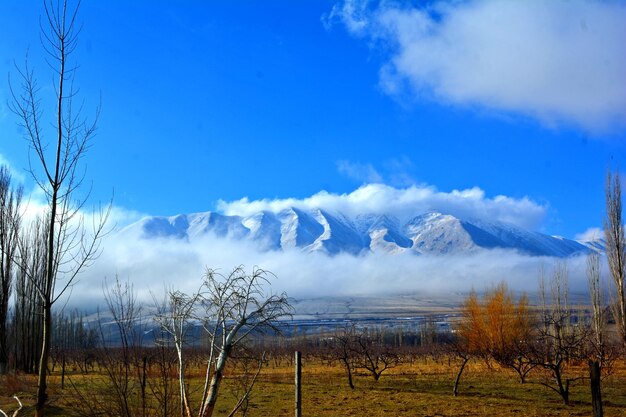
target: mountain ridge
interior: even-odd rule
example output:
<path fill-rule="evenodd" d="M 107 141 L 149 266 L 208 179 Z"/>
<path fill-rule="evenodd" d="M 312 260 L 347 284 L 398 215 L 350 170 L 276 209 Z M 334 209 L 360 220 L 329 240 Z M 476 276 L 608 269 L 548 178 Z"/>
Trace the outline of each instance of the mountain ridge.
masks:
<path fill-rule="evenodd" d="M 295 207 L 290 207 L 279 212 L 261 211 L 248 216 L 229 215 L 213 212 L 146 217 L 124 228 L 121 233 L 139 232 L 143 239 L 173 238 L 191 241 L 209 235 L 217 237 L 251 241 L 262 251 L 279 251 L 298 249 L 307 252 L 318 252 L 334 255 L 345 253 L 355 255 L 376 252 L 392 254 L 406 252 L 435 255 L 469 253 L 492 249 L 509 249 L 533 256 L 565 257 L 603 250 L 603 241 L 578 241 L 527 230 L 515 225 L 496 221 L 491 222 L 479 219 L 465 219 L 435 211 L 419 213 L 405 221 L 391 215 L 365 213 L 350 217 L 338 212 L 331 212 L 321 209 L 306 210 Z"/>

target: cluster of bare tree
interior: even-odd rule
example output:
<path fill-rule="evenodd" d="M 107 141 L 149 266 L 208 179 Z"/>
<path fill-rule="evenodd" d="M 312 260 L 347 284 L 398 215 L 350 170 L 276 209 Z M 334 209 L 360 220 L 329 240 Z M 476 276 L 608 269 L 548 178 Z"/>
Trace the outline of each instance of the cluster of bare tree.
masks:
<path fill-rule="evenodd" d="M 604 295 L 601 274 L 601 255 L 595 252 L 589 253 L 587 261 L 587 271 L 590 309 L 574 308 L 570 303 L 568 293 L 568 272 L 565 263 L 557 263 L 547 284 L 542 269 L 540 283 L 540 303 L 536 310 L 530 309 L 526 297 L 521 297 L 516 304 L 512 295 L 503 283 L 485 294 L 481 301 L 474 292 L 466 301 L 453 350 L 462 361 L 454 389 L 456 395 L 461 374 L 467 362 L 474 356 L 515 370 L 523 383 L 532 370 L 542 370 L 542 384 L 558 393 L 566 405 L 569 401 L 571 383 L 590 378 L 594 395 L 594 415 L 601 415 L 600 377 L 611 372 L 613 362 L 618 355 L 623 355 L 626 342 L 626 241 L 622 213 L 621 187 L 619 174 L 608 172 L 606 185 L 606 218 L 604 222 L 606 257 L 613 286 L 609 303 Z M 590 375 L 581 371 L 581 366 L 575 366 L 589 362 Z M 609 319 L 614 322 L 616 330 L 611 334 L 608 330 Z"/>
<path fill-rule="evenodd" d="M 571 306 L 568 292 L 568 272 L 565 263 L 558 263 L 547 283 L 542 270 L 539 293 L 540 301 L 536 308 L 530 308 L 525 295 L 516 300 L 514 296 L 503 283 L 479 297 L 473 292 L 466 301 L 451 352 L 461 359 L 461 365 L 453 390 L 456 396 L 461 374 L 467 362 L 473 357 L 514 370 L 523 384 L 531 373 L 538 375 L 536 381 L 556 392 L 565 404 L 569 404 L 570 388 L 574 382 L 590 378 L 584 367 L 588 362 L 597 363 L 605 375 L 611 372 L 614 360 L 622 345 L 607 337 L 607 326 L 606 307 L 600 301 L 598 255 L 590 254 L 588 262 L 588 274 L 592 301 L 590 309 Z"/>
<path fill-rule="evenodd" d="M 0 373 L 6 372 L 10 357 L 16 370 L 38 373 L 36 416 L 43 416 L 48 397 L 47 388 L 48 375 L 59 360 L 64 373 L 68 357 L 77 346 L 67 340 L 80 341 L 80 352 L 95 350 L 107 375 L 107 395 L 94 397 L 81 402 L 88 415 L 99 415 L 103 407 L 117 415 L 138 415 L 130 398 L 139 388 L 141 415 L 147 415 L 149 390 L 166 416 L 172 407 L 171 372 L 173 364 L 177 364 L 180 407 L 183 415 L 191 416 L 193 408 L 201 416 L 213 415 L 227 359 L 240 350 L 248 335 L 274 328 L 275 321 L 288 314 L 290 308 L 285 295 L 265 295 L 266 272 L 257 268 L 249 275 L 240 267 L 224 278 L 209 269 L 201 290 L 192 296 L 172 291 L 155 318 L 160 324 L 157 348 L 150 351 L 158 355 L 160 384 L 148 384 L 154 373 L 149 369 L 152 362 L 143 349 L 143 330 L 135 321 L 141 314 L 141 307 L 136 305 L 131 287 L 118 282 L 104 294 L 120 341 L 114 346 L 107 345 L 113 330 L 100 325 L 97 333 L 86 331 L 80 316 L 55 316 L 52 308 L 71 286 L 81 271 L 90 265 L 99 254 L 99 244 L 105 230 L 109 209 L 94 212 L 91 228 L 86 227 L 82 213 L 86 201 L 80 190 L 84 179 L 81 164 L 96 130 L 97 114 L 90 122 L 73 103 L 77 93 L 73 83 L 76 67 L 69 59 L 77 45 L 77 15 L 80 2 L 70 8 L 67 3 L 44 0 L 45 16 L 41 25 L 43 46 L 58 81 L 53 89 L 56 108 L 50 121 L 45 121 L 37 79 L 27 63 L 17 68 L 19 83 L 9 83 L 13 99 L 10 108 L 17 116 L 37 163 L 28 167 L 33 179 L 45 196 L 47 205 L 37 218 L 23 225 L 21 214 L 22 189 L 11 186 L 9 169 L 2 167 L 0 176 Z M 200 403 L 192 407 L 185 377 L 189 344 L 188 329 L 195 323 L 202 323 L 207 336 L 206 377 Z M 235 408 L 245 408 L 254 377 Z M 9 321 L 10 301 L 15 289 L 13 315 Z M 82 364 L 86 373 L 88 357 L 72 361 Z M 176 355 L 172 361 L 171 346 L 175 348 Z"/>
<path fill-rule="evenodd" d="M 96 362 L 104 377 L 93 382 L 97 389 L 86 391 L 74 385 L 77 401 L 77 409 L 82 415 L 157 416 L 167 417 L 173 415 L 210 417 L 214 412 L 229 360 L 240 373 L 232 393 L 237 398 L 230 415 L 247 410 L 252 389 L 266 360 L 265 351 L 247 348 L 247 340 L 267 331 L 276 336 L 278 322 L 292 313 L 286 295 L 278 295 L 267 292 L 269 273 L 256 267 L 248 274 L 241 266 L 226 275 L 221 275 L 212 270 L 207 270 L 201 287 L 195 294 L 185 294 L 173 290 L 168 292 L 165 300 L 155 302 L 155 314 L 149 314 L 137 303 L 132 285 L 117 280 L 105 290 L 109 320 L 100 320 L 97 327 L 99 336 L 95 352 Z M 204 368 L 204 378 L 188 379 L 189 372 Z"/>
<path fill-rule="evenodd" d="M 513 371 L 521 383 L 531 382 L 540 384 L 557 393 L 565 404 L 569 404 L 571 389 L 575 384 L 591 380 L 598 395 L 598 401 L 594 400 L 594 407 L 601 407 L 599 392 L 600 379 L 611 374 L 615 360 L 624 354 L 620 326 L 615 333 L 609 330 L 610 314 L 618 315 L 615 301 L 606 305 L 601 289 L 600 256 L 595 252 L 588 255 L 587 272 L 591 302 L 586 305 L 572 305 L 569 297 L 567 264 L 558 262 L 548 278 L 541 270 L 537 304 L 531 306 L 526 295 L 517 297 L 502 283 L 480 295 L 473 291 L 464 302 L 461 316 L 451 332 L 438 332 L 426 321 L 419 332 L 404 332 L 397 329 L 381 328 L 374 331 L 353 326 L 296 343 L 297 349 L 330 363 L 337 364 L 344 368 L 349 386 L 354 389 L 355 370 L 368 374 L 378 380 L 384 371 L 403 362 L 411 362 L 420 357 L 430 357 L 437 360 L 458 358 L 459 369 L 454 382 L 453 394 L 458 395 L 461 376 L 469 361 L 476 360 Z M 420 343 L 401 343 L 405 339 Z"/>
<path fill-rule="evenodd" d="M 11 183 L 11 176 L 7 167 L 3 166 L 0 169 L 0 374 L 6 374 L 9 353 L 7 343 L 9 339 L 7 326 L 10 300 L 17 268 L 14 260 L 17 256 L 19 243 L 20 207 L 22 195 L 22 189 L 13 187 Z"/>
<path fill-rule="evenodd" d="M 0 168 L 0 340 L 0 373 L 4 374 L 10 369 L 31 373 L 37 369 L 43 333 L 43 312 L 37 291 L 45 274 L 45 265 L 47 254 L 45 240 L 46 230 L 41 217 L 27 224 L 22 221 L 22 188 L 14 185 L 8 168 L 4 166 Z"/>
<path fill-rule="evenodd" d="M 64 362 L 64 356 L 74 351 L 82 351 L 95 343 L 94 333 L 87 330 L 81 314 L 76 311 L 66 314 L 62 311 L 54 313 L 50 309 L 49 323 L 55 322 L 55 326 L 45 328 L 44 304 L 42 300 L 42 292 L 46 289 L 47 272 L 49 224 L 45 221 L 45 216 L 40 216 L 27 222 L 22 219 L 25 206 L 22 200 L 22 188 L 13 184 L 8 167 L 2 166 L 0 170 L 0 374 L 5 374 L 9 371 L 32 373 L 38 372 L 41 362 L 42 347 L 46 332 L 51 334 L 47 336 L 56 343 L 50 344 L 49 361 L 45 366 L 47 370 L 53 370 L 58 362 Z"/>
<path fill-rule="evenodd" d="M 231 414 L 246 409 L 252 388 L 267 356 L 247 350 L 245 340 L 264 331 L 276 332 L 276 322 L 291 313 L 286 295 L 266 294 L 269 274 L 258 268 L 249 274 L 241 267 L 224 276 L 208 269 L 200 289 L 192 295 L 170 290 L 165 300 L 156 304 L 156 327 L 150 327 L 141 306 L 137 305 L 132 286 L 117 281 L 104 293 L 113 326 L 102 323 L 88 331 L 79 313 L 54 313 L 53 308 L 80 273 L 97 258 L 109 210 L 95 212 L 91 228 L 84 223 L 85 194 L 80 195 L 84 172 L 82 162 L 95 133 L 98 110 L 93 120 L 85 119 L 73 104 L 76 93 L 73 83 L 76 66 L 68 60 L 77 45 L 77 7 L 68 7 L 67 2 L 44 1 L 45 15 L 42 26 L 43 45 L 56 76 L 53 119 L 45 121 L 38 82 L 27 61 L 18 71 L 18 84 L 11 83 L 12 107 L 33 153 L 32 178 L 46 197 L 45 209 L 34 219 L 23 219 L 23 188 L 14 185 L 8 168 L 0 166 L 0 375 L 10 369 L 39 374 L 35 415 L 43 417 L 48 396 L 46 379 L 59 363 L 64 373 L 68 361 L 87 373 L 94 357 L 107 376 L 94 397 L 76 388 L 84 415 L 156 415 L 211 416 L 214 412 L 228 360 L 235 359 L 248 377 L 240 379 L 236 404 Z M 569 304 L 566 266 L 557 264 L 549 282 L 541 281 L 539 307 L 531 309 L 525 296 L 517 300 L 502 284 L 480 298 L 472 293 L 463 307 L 463 317 L 447 348 L 462 360 L 453 391 L 456 395 L 463 368 L 473 357 L 514 370 L 523 384 L 532 372 L 540 373 L 540 383 L 555 391 L 568 404 L 571 384 L 586 377 L 576 365 L 587 360 L 606 375 L 619 348 L 626 348 L 626 246 L 619 175 L 609 172 L 606 187 L 606 219 L 604 223 L 607 262 L 613 286 L 609 303 L 602 294 L 600 256 L 591 253 L 587 270 L 591 299 L 588 316 Z M 354 389 L 353 370 L 364 370 L 376 379 L 400 361 L 399 343 L 386 341 L 384 333 L 351 327 L 320 340 L 327 359 L 341 364 L 346 370 L 349 385 Z M 191 395 L 187 376 L 190 363 L 204 363 L 204 379 L 198 395 Z M 609 315 L 615 321 L 619 344 L 606 332 Z M 424 332 L 419 340 L 438 339 L 430 332 Z M 155 346 L 147 347 L 146 334 L 152 334 Z"/>

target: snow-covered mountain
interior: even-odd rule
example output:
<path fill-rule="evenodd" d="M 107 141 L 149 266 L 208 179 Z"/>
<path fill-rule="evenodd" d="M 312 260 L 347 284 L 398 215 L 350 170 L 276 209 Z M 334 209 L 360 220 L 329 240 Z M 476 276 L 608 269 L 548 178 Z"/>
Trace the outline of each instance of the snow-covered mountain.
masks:
<path fill-rule="evenodd" d="M 359 254 L 369 252 L 431 254 L 437 255 L 467 253 L 496 248 L 511 249 L 527 255 L 565 257 L 588 252 L 592 250 L 603 251 L 602 241 L 586 242 L 576 241 L 522 229 L 515 225 L 481 220 L 461 219 L 451 215 L 434 212 L 422 213 L 406 221 L 387 215 L 362 214 L 350 217 L 340 213 L 332 213 L 322 210 L 304 210 L 293 207 L 277 213 L 262 211 L 246 217 L 225 215 L 213 212 L 199 213 L 169 217 L 147 217 L 125 228 L 122 232 L 138 231 L 143 239 L 169 237 L 191 241 L 209 234 L 218 237 L 252 241 L 261 250 L 284 250 L 296 248 L 308 252 L 321 252 L 331 255 L 342 253 Z"/>

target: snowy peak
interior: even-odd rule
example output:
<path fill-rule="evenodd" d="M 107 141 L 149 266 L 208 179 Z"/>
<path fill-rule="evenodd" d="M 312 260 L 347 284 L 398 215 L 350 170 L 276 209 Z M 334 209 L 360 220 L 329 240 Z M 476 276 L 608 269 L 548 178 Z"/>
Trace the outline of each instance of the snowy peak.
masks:
<path fill-rule="evenodd" d="M 408 222 L 404 228 L 406 235 L 413 241 L 412 249 L 418 253 L 445 254 L 465 252 L 470 252 L 476 250 L 480 245 L 474 240 L 461 220 L 453 216 L 439 213 L 427 213 L 422 215 L 417 216 Z"/>
<path fill-rule="evenodd" d="M 272 212 L 262 211 L 246 218 L 242 221 L 242 225 L 249 230 L 249 238 L 257 243 L 262 250 L 270 250 L 281 246 L 281 222 Z"/>
<path fill-rule="evenodd" d="M 346 218 L 342 216 L 333 216 L 322 210 L 316 210 L 315 215 L 315 219 L 324 227 L 324 231 L 309 250 L 321 250 L 329 254 L 336 254 L 342 252 L 347 252 L 351 254 L 357 254 L 365 248 L 362 235 L 358 233 L 354 225 Z"/>
<path fill-rule="evenodd" d="M 309 214 L 295 208 L 290 208 L 279 213 L 279 218 L 281 222 L 281 232 L 280 247 L 284 249 L 298 247 L 306 247 L 316 242 L 322 235 L 325 231 L 324 226 Z"/>
<path fill-rule="evenodd" d="M 370 240 L 369 246 L 371 250 L 375 252 L 380 251 L 384 251 L 394 253 L 404 252 L 406 249 L 410 249 L 413 245 L 413 241 L 401 232 L 401 227 L 398 219 L 392 216 L 383 215 L 374 218 L 367 230 L 368 236 Z"/>
<path fill-rule="evenodd" d="M 178 216 L 168 217 L 154 217 L 142 219 L 138 222 L 143 232 L 143 236 L 152 237 L 174 237 L 183 238 L 187 236 L 187 230 L 190 226 L 186 215 L 179 215 Z"/>
<path fill-rule="evenodd" d="M 375 214 L 360 214 L 352 217 L 336 212 L 332 213 L 321 209 L 308 210 L 292 207 L 277 213 L 262 211 L 246 217 L 225 215 L 211 212 L 165 217 L 152 217 L 143 219 L 127 228 L 139 232 L 144 239 L 171 238 L 194 240 L 208 235 L 252 242 L 261 250 L 298 250 L 336 255 L 342 253 L 357 255 L 369 252 L 431 254 L 439 255 L 468 253 L 497 248 L 514 250 L 527 255 L 565 257 L 577 254 L 603 250 L 603 241 L 581 242 L 525 230 L 514 225 L 473 219 L 461 219 L 451 215 L 437 212 L 421 213 L 404 222 L 394 216 Z"/>
<path fill-rule="evenodd" d="M 242 222 L 242 218 L 238 216 L 225 216 L 218 213 L 210 212 L 198 214 L 189 215 L 189 227 L 187 231 L 188 238 L 193 238 L 202 236 L 210 232 L 219 237 L 228 237 L 238 239 L 246 237 L 249 233 L 249 229 L 244 226 Z"/>

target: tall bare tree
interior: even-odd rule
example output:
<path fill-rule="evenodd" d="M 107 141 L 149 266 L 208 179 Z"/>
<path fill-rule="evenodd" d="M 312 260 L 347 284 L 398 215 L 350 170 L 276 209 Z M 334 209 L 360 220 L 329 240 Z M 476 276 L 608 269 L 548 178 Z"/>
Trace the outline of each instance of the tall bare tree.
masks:
<path fill-rule="evenodd" d="M 7 370 L 8 355 L 7 338 L 7 321 L 14 276 L 16 268 L 20 221 L 20 208 L 22 193 L 22 187 L 12 187 L 10 171 L 3 165 L 0 169 L 0 374 L 5 374 Z"/>
<path fill-rule="evenodd" d="M 578 367 L 572 366 L 572 362 L 579 361 L 587 358 L 588 354 L 586 348 L 588 337 L 588 329 L 576 315 L 569 302 L 568 270 L 565 263 L 557 263 L 549 283 L 550 289 L 550 295 L 546 290 L 546 283 L 542 272 L 540 283 L 540 295 L 541 299 L 540 320 L 536 330 L 535 339 L 528 342 L 528 348 L 524 350 L 531 363 L 544 370 L 544 379 L 540 383 L 560 395 L 565 405 L 569 404 L 571 383 L 582 380 L 585 376 Z"/>
<path fill-rule="evenodd" d="M 587 266 L 586 270 L 592 310 L 591 311 L 591 341 L 595 356 L 594 360 L 597 360 L 601 366 L 606 354 L 605 343 L 606 322 L 605 311 L 605 306 L 601 286 L 600 255 L 596 252 L 591 252 L 587 257 Z"/>
<path fill-rule="evenodd" d="M 605 193 L 606 203 L 606 217 L 604 223 L 604 228 L 606 243 L 606 255 L 615 291 L 613 303 L 613 313 L 621 339 L 622 343 L 626 346 L 626 240 L 622 215 L 622 203 L 620 178 L 618 172 L 613 173 L 609 170 L 607 174 Z"/>
<path fill-rule="evenodd" d="M 41 302 L 43 311 L 43 333 L 39 364 L 36 415 L 43 416 L 47 398 L 47 371 L 51 345 L 52 306 L 71 285 L 82 270 L 90 265 L 99 253 L 99 244 L 109 210 L 101 211 L 89 230 L 85 226 L 81 210 L 87 200 L 78 194 L 84 178 L 82 163 L 96 130 L 97 113 L 92 122 L 81 115 L 80 108 L 73 105 L 77 92 L 73 83 L 76 67 L 68 59 L 76 49 L 78 30 L 76 19 L 80 2 L 74 7 L 68 6 L 67 1 L 44 0 L 45 16 L 41 25 L 42 42 L 44 50 L 48 55 L 48 62 L 58 78 L 54 88 L 56 106 L 50 130 L 48 122 L 43 120 L 42 101 L 37 81 L 27 62 L 23 68 L 17 68 L 21 82 L 18 89 L 11 85 L 13 99 L 11 107 L 18 117 L 39 167 L 30 166 L 30 172 L 47 199 L 46 223 L 47 229 L 46 243 L 47 247 L 45 275 L 41 283 L 37 280 L 36 291 Z"/>

